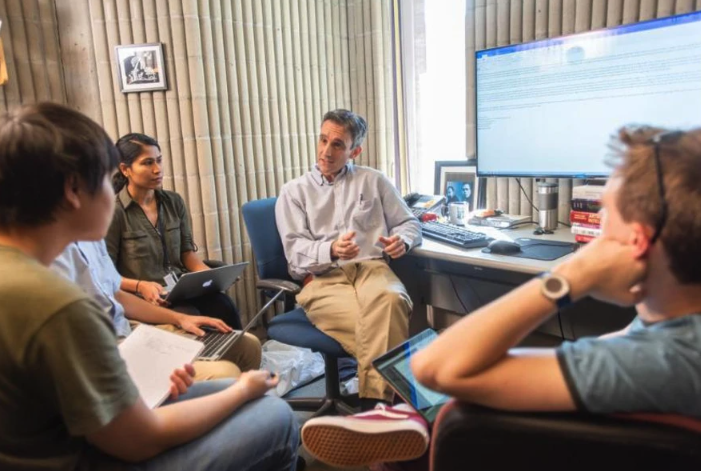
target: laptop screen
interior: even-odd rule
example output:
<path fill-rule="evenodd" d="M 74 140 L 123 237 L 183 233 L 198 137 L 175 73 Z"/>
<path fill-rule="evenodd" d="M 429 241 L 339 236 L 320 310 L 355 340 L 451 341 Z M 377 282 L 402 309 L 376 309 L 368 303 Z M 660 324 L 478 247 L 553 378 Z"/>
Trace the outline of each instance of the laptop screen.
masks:
<path fill-rule="evenodd" d="M 170 289 L 165 299 L 168 303 L 175 304 L 213 292 L 228 290 L 242 274 L 249 262 L 243 262 L 231 265 L 226 265 L 208 270 L 185 273 L 179 277 L 174 287 Z"/>
<path fill-rule="evenodd" d="M 429 422 L 433 422 L 441 406 L 451 398 L 447 395 L 433 391 L 420 384 L 411 373 L 410 363 L 412 355 L 426 346 L 438 336 L 433 329 L 428 329 L 411 338 L 373 361 L 373 365 L 384 378 L 388 381 L 395 391 Z"/>

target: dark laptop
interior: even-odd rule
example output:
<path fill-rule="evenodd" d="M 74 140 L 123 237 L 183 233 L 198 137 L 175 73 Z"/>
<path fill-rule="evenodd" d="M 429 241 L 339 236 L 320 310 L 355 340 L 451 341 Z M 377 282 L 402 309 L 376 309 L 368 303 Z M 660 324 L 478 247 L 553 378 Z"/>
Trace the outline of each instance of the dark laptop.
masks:
<path fill-rule="evenodd" d="M 220 292 L 229 289 L 242 274 L 249 262 L 243 262 L 238 264 L 228 265 L 212 269 L 196 272 L 186 273 L 180 276 L 175 285 L 167 294 L 165 299 L 168 303 L 173 304 L 214 292 Z"/>
<path fill-rule="evenodd" d="M 451 397 L 431 390 L 420 384 L 413 375 L 410 368 L 410 361 L 413 354 L 425 347 L 438 336 L 433 329 L 427 329 L 374 360 L 373 366 L 399 395 L 430 423 L 434 421 L 439 410 Z"/>

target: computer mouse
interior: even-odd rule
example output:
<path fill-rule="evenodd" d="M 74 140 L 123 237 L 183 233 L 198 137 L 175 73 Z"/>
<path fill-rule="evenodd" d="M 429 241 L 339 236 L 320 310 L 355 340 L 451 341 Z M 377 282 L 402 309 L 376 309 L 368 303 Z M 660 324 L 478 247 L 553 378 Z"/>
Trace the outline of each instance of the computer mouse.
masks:
<path fill-rule="evenodd" d="M 522 250 L 519 244 L 515 242 L 506 240 L 501 240 L 497 239 L 488 244 L 488 248 L 490 251 L 490 253 L 508 255 L 518 253 Z"/>

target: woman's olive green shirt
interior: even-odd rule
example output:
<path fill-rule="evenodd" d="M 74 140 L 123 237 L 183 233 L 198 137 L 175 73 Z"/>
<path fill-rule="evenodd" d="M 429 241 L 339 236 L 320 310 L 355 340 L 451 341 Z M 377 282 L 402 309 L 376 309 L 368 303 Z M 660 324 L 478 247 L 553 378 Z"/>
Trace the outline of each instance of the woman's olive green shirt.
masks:
<path fill-rule="evenodd" d="M 158 222 L 155 226 L 151 224 L 143 210 L 131 197 L 126 186 L 118 193 L 114 217 L 105 240 L 110 256 L 122 277 L 164 283 L 164 277 L 171 271 L 179 275 L 187 271 L 181 260 L 181 253 L 196 250 L 193 240 L 189 216 L 183 199 L 177 193 L 165 190 L 156 190 L 155 195 L 158 207 Z"/>

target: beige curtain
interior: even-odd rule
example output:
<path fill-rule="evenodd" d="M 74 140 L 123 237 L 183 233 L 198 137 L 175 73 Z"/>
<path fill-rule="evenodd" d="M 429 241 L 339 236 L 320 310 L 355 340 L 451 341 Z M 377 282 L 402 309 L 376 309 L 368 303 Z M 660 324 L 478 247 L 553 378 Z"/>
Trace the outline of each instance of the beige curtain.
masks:
<path fill-rule="evenodd" d="M 60 56 L 55 6 L 53 0 L 0 0 L 0 17 L 2 24 L 0 35 L 7 68 L 8 82 L 0 88 L 0 108 L 4 111 L 23 103 L 47 100 L 66 103 L 65 87 L 60 65 Z"/>
<path fill-rule="evenodd" d="M 368 121 L 369 131 L 364 153 L 359 160 L 360 164 L 377 168 L 393 178 L 396 170 L 394 166 L 394 126 L 393 115 L 394 111 L 393 92 L 391 1 L 385 0 L 348 0 L 348 18 L 351 88 L 351 107 L 366 117 Z"/>
<path fill-rule="evenodd" d="M 404 87 L 403 81 L 397 78 L 404 77 L 404 66 L 402 54 L 401 32 L 400 4 L 399 0 L 393 0 L 392 7 L 392 39 L 393 67 L 395 76 L 394 85 L 394 104 L 396 108 L 395 137 L 393 136 L 397 146 L 395 150 L 396 155 L 395 162 L 398 162 L 398 168 L 395 173 L 396 173 L 395 181 L 401 193 L 405 194 L 410 192 L 409 160 L 408 151 L 407 121 Z"/>
<path fill-rule="evenodd" d="M 473 58 L 476 50 L 552 37 L 688 12 L 701 9 L 701 0 L 592 0 L 468 0 L 467 19 L 467 58 Z M 515 179 L 497 178 L 487 180 L 487 206 L 504 209 L 513 214 L 532 214 L 537 221 L 537 215 L 522 193 Z M 472 99 L 474 92 L 474 60 L 468 60 L 468 133 L 469 139 L 468 150 L 474 151 L 474 125 L 475 105 Z M 576 180 L 559 179 L 559 221 L 568 221 L 572 186 L 580 183 Z M 524 189 L 531 199 L 537 198 L 537 190 L 531 179 L 521 179 Z"/>
<path fill-rule="evenodd" d="M 143 132 L 157 137 L 165 157 L 165 187 L 183 195 L 190 209 L 195 237 L 203 256 L 233 262 L 253 259 L 239 207 L 247 201 L 275 196 L 283 183 L 308 171 L 315 159 L 316 136 L 323 112 L 339 107 L 351 108 L 367 117 L 371 129 L 359 163 L 380 169 L 394 179 L 393 88 L 391 62 L 391 0 L 56 0 L 56 21 L 51 31 L 59 31 L 67 102 L 100 122 L 115 139 L 126 132 Z M 120 93 L 114 47 L 118 45 L 163 42 L 169 90 L 126 94 Z M 252 267 L 234 292 L 244 318 L 256 312 L 255 271 Z M 4 4 L 53 4 L 49 2 L 0 0 Z M 31 79 L 37 78 L 33 71 L 26 72 Z M 16 101 L 27 101 L 23 92 Z"/>

